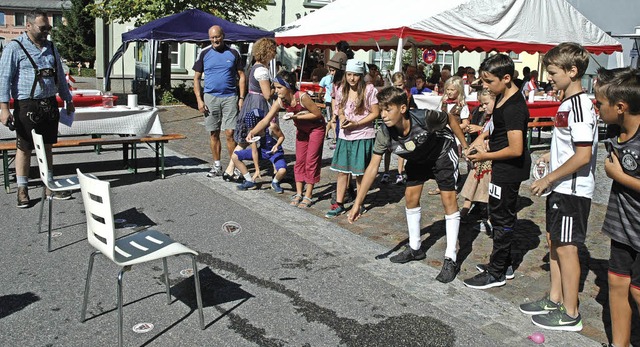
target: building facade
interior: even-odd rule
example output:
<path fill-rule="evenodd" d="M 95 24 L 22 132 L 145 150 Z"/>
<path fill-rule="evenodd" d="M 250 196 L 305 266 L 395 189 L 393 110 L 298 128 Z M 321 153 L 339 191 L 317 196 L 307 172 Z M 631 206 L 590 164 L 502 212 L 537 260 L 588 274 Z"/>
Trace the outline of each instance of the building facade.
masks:
<path fill-rule="evenodd" d="M 47 12 L 51 25 L 55 27 L 63 24 L 63 9 L 71 6 L 71 1 L 51 0 L 4 0 L 0 2 L 0 52 L 7 42 L 10 41 L 23 33 L 26 27 L 26 14 L 30 11 L 37 8 Z"/>

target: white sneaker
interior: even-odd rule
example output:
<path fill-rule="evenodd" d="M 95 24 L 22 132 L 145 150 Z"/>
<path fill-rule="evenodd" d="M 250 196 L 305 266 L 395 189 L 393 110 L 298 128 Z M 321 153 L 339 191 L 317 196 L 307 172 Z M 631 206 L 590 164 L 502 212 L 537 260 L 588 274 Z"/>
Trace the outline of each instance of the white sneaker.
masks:
<path fill-rule="evenodd" d="M 490 233 L 492 229 L 492 226 L 489 220 L 482 220 L 479 224 L 473 227 L 474 230 L 487 233 Z"/>
<path fill-rule="evenodd" d="M 223 172 L 221 166 L 215 166 L 215 164 L 207 174 L 207 177 L 212 178 L 218 176 L 222 176 Z"/>

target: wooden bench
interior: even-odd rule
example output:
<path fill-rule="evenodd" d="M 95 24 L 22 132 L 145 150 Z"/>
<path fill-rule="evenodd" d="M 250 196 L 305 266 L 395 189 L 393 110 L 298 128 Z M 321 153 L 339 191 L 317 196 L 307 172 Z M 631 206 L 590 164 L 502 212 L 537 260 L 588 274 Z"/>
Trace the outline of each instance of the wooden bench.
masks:
<path fill-rule="evenodd" d="M 151 135 L 135 136 L 113 137 L 81 138 L 73 138 L 71 139 L 59 138 L 57 143 L 53 144 L 53 148 L 79 147 L 84 146 L 92 146 L 96 147 L 104 145 L 123 145 L 123 160 L 127 166 L 129 162 L 128 154 L 129 146 L 132 145 L 133 172 L 137 174 L 137 144 L 148 144 L 155 143 L 155 157 L 156 175 L 165 178 L 164 167 L 165 169 L 164 154 L 164 144 L 171 140 L 177 140 L 187 138 L 181 134 L 165 134 L 163 135 Z M 10 189 L 9 174 L 9 151 L 16 151 L 16 141 L 5 141 L 0 143 L 0 151 L 2 154 L 3 166 L 4 184 L 6 192 L 9 193 Z"/>
<path fill-rule="evenodd" d="M 534 128 L 539 128 L 538 137 L 538 143 L 540 143 L 541 137 L 540 129 L 544 127 L 553 127 L 555 124 L 553 117 L 539 117 L 546 119 L 543 121 L 532 121 L 528 122 L 527 146 L 527 147 L 530 151 L 531 147 L 531 142 Z"/>

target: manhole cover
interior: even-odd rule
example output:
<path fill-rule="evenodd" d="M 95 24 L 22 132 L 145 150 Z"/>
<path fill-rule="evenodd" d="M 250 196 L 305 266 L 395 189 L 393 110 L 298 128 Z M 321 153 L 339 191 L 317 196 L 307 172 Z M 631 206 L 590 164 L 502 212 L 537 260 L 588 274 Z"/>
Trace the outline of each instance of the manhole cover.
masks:
<path fill-rule="evenodd" d="M 140 323 L 133 326 L 133 331 L 140 334 L 149 332 L 149 331 L 153 330 L 154 326 L 152 323 Z"/>
<path fill-rule="evenodd" d="M 227 221 L 229 222 L 225 222 L 222 226 L 222 231 L 225 233 L 233 235 L 240 233 L 242 229 L 238 222 L 231 221 Z"/>

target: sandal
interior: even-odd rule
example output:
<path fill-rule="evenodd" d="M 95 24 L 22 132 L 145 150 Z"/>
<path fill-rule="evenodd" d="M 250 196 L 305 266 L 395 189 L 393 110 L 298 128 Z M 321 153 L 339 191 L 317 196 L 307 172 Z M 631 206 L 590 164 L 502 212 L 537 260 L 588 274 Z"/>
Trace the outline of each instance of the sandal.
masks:
<path fill-rule="evenodd" d="M 313 203 L 312 199 L 307 197 L 303 197 L 302 201 L 297 205 L 299 206 L 297 207 L 307 209 L 305 208 L 310 208 Z"/>
<path fill-rule="evenodd" d="M 294 194 L 291 198 L 290 206 L 297 206 L 301 203 L 302 199 L 302 196 L 299 194 Z"/>
<path fill-rule="evenodd" d="M 440 194 L 440 190 L 441 189 L 437 188 L 436 189 L 428 191 L 428 194 L 431 195 L 438 195 Z"/>

